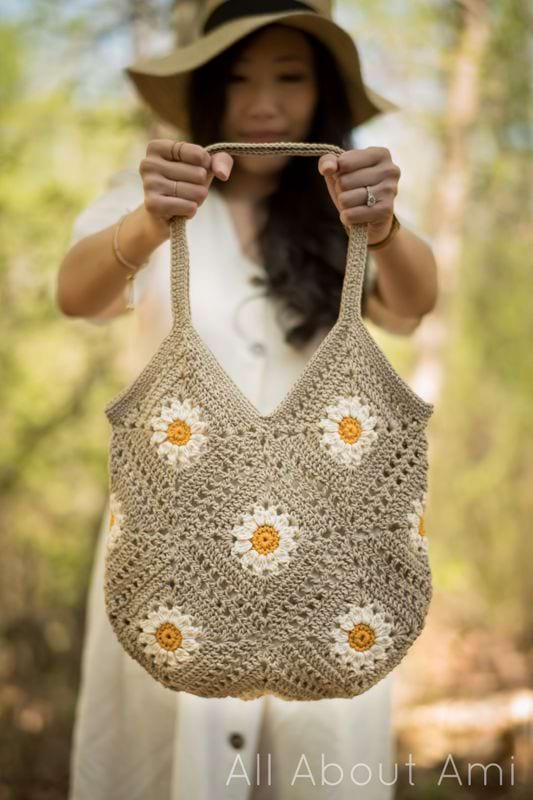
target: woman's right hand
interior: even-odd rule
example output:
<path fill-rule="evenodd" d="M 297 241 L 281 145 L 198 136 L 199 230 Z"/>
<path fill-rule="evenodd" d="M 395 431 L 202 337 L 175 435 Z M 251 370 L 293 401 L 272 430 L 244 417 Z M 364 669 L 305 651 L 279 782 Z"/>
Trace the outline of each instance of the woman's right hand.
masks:
<path fill-rule="evenodd" d="M 215 176 L 222 180 L 228 180 L 233 164 L 233 159 L 228 153 L 220 152 L 211 156 L 205 148 L 195 143 L 186 142 L 180 143 L 170 139 L 154 139 L 147 143 L 146 157 L 141 160 L 139 167 L 144 189 L 144 204 L 150 224 L 158 231 L 169 232 L 169 220 L 175 216 L 193 217 L 207 195 L 210 184 Z M 180 154 L 180 160 L 176 161 L 173 157 L 173 152 Z"/>

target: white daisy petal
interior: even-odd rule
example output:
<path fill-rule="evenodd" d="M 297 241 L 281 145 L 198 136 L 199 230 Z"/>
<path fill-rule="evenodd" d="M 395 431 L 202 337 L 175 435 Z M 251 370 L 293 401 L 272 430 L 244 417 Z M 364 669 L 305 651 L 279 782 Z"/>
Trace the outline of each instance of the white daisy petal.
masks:
<path fill-rule="evenodd" d="M 187 660 L 191 658 L 191 654 L 187 651 L 180 648 L 174 652 L 174 658 L 176 662 L 182 662 Z"/>
<path fill-rule="evenodd" d="M 201 646 L 200 640 L 202 633 L 201 628 L 192 626 L 192 618 L 180 608 L 175 606 L 169 609 L 161 604 L 156 611 L 150 611 L 145 618 L 140 621 L 142 631 L 138 636 L 138 642 L 144 646 L 143 650 L 147 657 L 153 657 L 157 665 L 168 668 L 172 668 L 192 656 Z M 176 627 L 174 634 L 167 627 L 162 639 L 170 642 L 168 648 L 158 639 L 157 632 L 162 625 Z M 179 647 L 175 646 L 179 640 Z"/>
<path fill-rule="evenodd" d="M 182 402 L 174 398 L 168 398 L 163 403 L 157 416 L 150 418 L 150 425 L 153 432 L 149 441 L 155 446 L 160 456 L 165 459 L 176 468 L 180 466 L 187 467 L 202 455 L 208 440 L 207 431 L 207 422 L 203 419 L 202 410 L 193 404 L 188 398 Z M 184 433 L 190 432 L 189 438 L 185 434 L 183 443 L 168 441 L 170 425 L 178 421 L 183 424 Z"/>
<path fill-rule="evenodd" d="M 106 543 L 106 548 L 109 551 L 115 548 L 119 545 L 126 527 L 126 516 L 120 500 L 116 492 L 110 492 L 109 507 L 110 512 L 109 527 Z"/>
<path fill-rule="evenodd" d="M 424 526 L 424 520 L 423 516 L 425 511 L 425 505 L 427 494 L 425 491 L 421 497 L 413 499 L 412 504 L 413 511 L 405 516 L 409 526 L 409 538 L 410 546 L 417 555 L 426 556 L 428 549 L 429 543 Z"/>
<path fill-rule="evenodd" d="M 334 619 L 337 624 L 330 632 L 332 641 L 331 652 L 356 671 L 371 669 L 377 663 L 387 658 L 389 648 L 394 641 L 390 635 L 392 628 L 392 623 L 388 622 L 385 613 L 377 609 L 376 604 L 364 606 L 352 606 L 344 613 Z M 355 632 L 355 641 L 351 642 L 351 632 L 360 625 L 365 627 Z M 367 627 L 372 633 L 368 636 Z"/>
<path fill-rule="evenodd" d="M 183 634 L 184 630 L 190 626 L 192 622 L 191 616 L 189 615 L 179 613 L 175 613 L 174 617 L 176 620 L 175 624 L 179 627 Z"/>
<path fill-rule="evenodd" d="M 266 572 L 278 573 L 281 566 L 286 567 L 290 561 L 289 552 L 294 551 L 297 546 L 298 529 L 294 526 L 289 524 L 290 516 L 287 512 L 278 513 L 275 505 L 264 506 L 259 504 L 253 508 L 253 513 L 246 512 L 242 514 L 241 518 L 233 528 L 231 532 L 233 538 L 232 551 L 234 555 L 239 561 L 242 567 L 262 575 Z M 259 527 L 264 528 L 258 535 L 258 541 L 254 541 L 254 537 Z"/>
<path fill-rule="evenodd" d="M 332 418 L 322 419 L 320 424 L 321 428 L 326 432 L 334 434 L 338 431 L 338 425 L 340 420 L 333 420 Z"/>
<path fill-rule="evenodd" d="M 181 645 L 184 649 L 188 651 L 192 651 L 198 649 L 200 645 L 199 644 L 196 640 L 189 638 L 186 639 L 184 638 Z"/>
<path fill-rule="evenodd" d="M 234 543 L 233 547 L 233 551 L 237 553 L 244 553 L 248 551 L 253 546 L 249 540 L 241 540 Z"/>
<path fill-rule="evenodd" d="M 355 466 L 359 464 L 364 456 L 369 452 L 377 438 L 377 434 L 374 429 L 379 420 L 372 412 L 368 405 L 362 403 L 359 397 L 354 395 L 349 397 L 336 397 L 336 403 L 325 408 L 325 416 L 318 422 L 322 432 L 320 439 L 320 444 L 337 463 L 347 466 Z M 344 427 L 342 423 L 349 416 L 359 423 L 360 429 L 353 425 Z"/>
<path fill-rule="evenodd" d="M 261 506 L 257 506 L 254 512 L 254 518 L 256 522 L 257 526 L 263 525 L 266 521 L 267 510 Z"/>
<path fill-rule="evenodd" d="M 251 530 L 235 530 L 234 534 L 238 540 L 248 540 L 252 538 L 254 533 L 255 533 L 256 527 Z"/>
<path fill-rule="evenodd" d="M 152 429 L 159 431 L 165 431 L 165 436 L 168 429 L 168 422 L 162 418 L 158 419 L 159 418 L 152 418 L 150 422 Z"/>

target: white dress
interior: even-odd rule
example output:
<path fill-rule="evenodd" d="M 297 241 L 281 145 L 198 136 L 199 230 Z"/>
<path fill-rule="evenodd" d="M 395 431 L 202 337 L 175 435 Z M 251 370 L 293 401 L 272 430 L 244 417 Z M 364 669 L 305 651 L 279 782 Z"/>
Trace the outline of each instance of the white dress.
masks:
<path fill-rule="evenodd" d="M 156 682 L 118 643 L 105 612 L 103 585 L 104 549 L 108 518 L 107 510 L 103 517 L 90 584 L 80 685 L 72 746 L 70 800 L 310 800 L 314 798 L 345 800 L 392 800 L 394 741 L 391 723 L 392 672 L 360 697 L 300 702 L 285 701 L 270 695 L 249 701 L 232 698 L 201 698 L 184 692 L 176 693 Z M 275 305 L 249 278 L 261 274 L 261 267 L 243 255 L 230 212 L 222 195 L 213 187 L 187 228 L 190 257 L 191 316 L 195 327 L 227 372 L 262 414 L 271 412 L 291 387 L 323 335 L 316 335 L 302 353 L 285 344 Z M 136 333 L 132 344 L 136 351 L 138 372 L 170 329 L 170 250 L 168 240 L 153 252 L 147 267 L 137 274 L 134 285 Z M 76 218 L 70 244 L 109 225 L 143 201 L 142 180 L 134 168 L 114 174 L 107 190 Z M 366 281 L 373 280 L 371 258 Z"/>

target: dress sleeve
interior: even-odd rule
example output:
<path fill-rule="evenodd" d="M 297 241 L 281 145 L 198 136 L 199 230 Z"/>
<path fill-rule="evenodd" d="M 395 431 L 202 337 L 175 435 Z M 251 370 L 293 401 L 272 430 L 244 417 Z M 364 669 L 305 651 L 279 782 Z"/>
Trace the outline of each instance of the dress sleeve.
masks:
<path fill-rule="evenodd" d="M 70 239 L 67 245 L 68 249 L 85 237 L 104 229 L 116 222 L 122 215 L 133 210 L 143 202 L 144 196 L 142 179 L 139 173 L 133 169 L 125 169 L 113 174 L 108 181 L 104 191 L 91 204 L 81 211 L 75 219 L 71 231 Z M 133 279 L 133 301 L 136 306 L 146 284 L 143 274 L 147 268 L 143 268 Z M 95 317 L 86 319 L 95 324 L 105 324 L 109 319 Z"/>
<path fill-rule="evenodd" d="M 75 219 L 73 224 L 69 246 L 70 247 L 83 238 L 109 226 L 125 213 L 134 210 L 143 200 L 143 189 L 141 176 L 132 169 L 125 169 L 113 174 L 108 181 L 105 191 L 101 194 L 87 207 L 81 211 Z"/>

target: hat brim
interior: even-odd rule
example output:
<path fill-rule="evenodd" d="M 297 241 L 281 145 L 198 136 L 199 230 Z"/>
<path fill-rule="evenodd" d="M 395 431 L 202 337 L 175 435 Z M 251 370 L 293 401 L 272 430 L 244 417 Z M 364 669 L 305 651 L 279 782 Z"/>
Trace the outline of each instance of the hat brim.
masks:
<path fill-rule="evenodd" d="M 398 106 L 374 91 L 363 82 L 359 57 L 355 43 L 347 32 L 333 21 L 315 13 L 295 11 L 241 17 L 217 28 L 187 46 L 176 48 L 163 57 L 138 60 L 124 70 L 145 102 L 164 120 L 186 133 L 189 128 L 187 101 L 187 84 L 192 72 L 250 33 L 275 22 L 304 31 L 314 36 L 331 50 L 345 84 L 354 128 L 381 113 L 399 110 Z"/>

